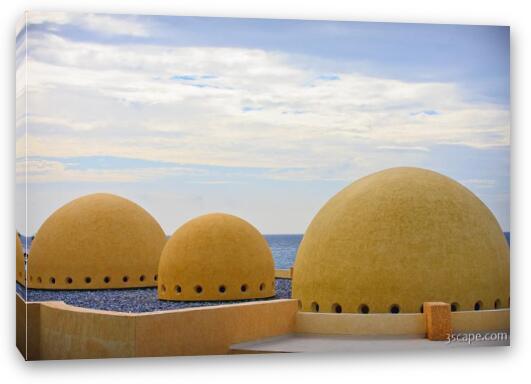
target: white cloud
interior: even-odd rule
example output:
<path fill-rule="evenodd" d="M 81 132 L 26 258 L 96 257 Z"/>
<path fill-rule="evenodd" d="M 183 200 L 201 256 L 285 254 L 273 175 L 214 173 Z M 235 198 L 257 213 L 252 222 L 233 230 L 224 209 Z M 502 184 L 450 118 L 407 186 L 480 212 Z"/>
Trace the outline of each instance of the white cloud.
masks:
<path fill-rule="evenodd" d="M 28 182 L 33 183 L 51 183 L 56 182 L 77 183 L 81 182 L 102 183 L 108 182 L 127 183 L 152 180 L 161 178 L 169 175 L 198 173 L 201 171 L 179 167 L 150 168 L 122 169 L 78 169 L 69 167 L 59 161 L 38 159 L 30 159 L 26 162 L 24 158 L 16 160 L 16 183 L 24 183 L 27 175 Z"/>
<path fill-rule="evenodd" d="M 430 150 L 429 148 L 421 146 L 396 146 L 388 145 L 386 146 L 378 146 L 377 148 L 381 150 L 392 151 L 414 151 L 429 152 Z"/>
<path fill-rule="evenodd" d="M 460 182 L 472 188 L 480 188 L 482 189 L 487 188 L 491 188 L 495 187 L 496 183 L 496 180 L 490 179 L 465 179 L 467 180 L 463 180 Z"/>
<path fill-rule="evenodd" d="M 27 24 L 35 24 L 37 25 L 45 23 L 49 23 L 62 25 L 70 23 L 76 18 L 76 14 L 70 13 L 61 12 L 39 11 L 28 11 Z"/>
<path fill-rule="evenodd" d="M 133 17 L 129 16 L 102 14 L 82 14 L 59 12 L 38 12 L 29 11 L 27 22 L 30 24 L 41 24 L 46 23 L 60 25 L 72 24 L 78 27 L 83 28 L 96 33 L 112 35 L 125 35 L 137 37 L 145 37 L 150 35 L 148 29 L 145 24 L 136 22 Z"/>
<path fill-rule="evenodd" d="M 329 81 L 319 77 L 327 71 L 298 66 L 296 59 L 288 54 L 251 49 L 234 48 L 109 45 L 72 42 L 56 36 L 30 36 L 31 56 L 28 64 L 31 69 L 28 81 L 31 113 L 35 116 L 29 130 L 28 147 L 32 156 L 65 156 L 102 155 L 121 156 L 180 163 L 273 168 L 280 170 L 269 177 L 330 178 L 350 177 L 341 166 L 348 164 L 358 170 L 373 166 L 367 153 L 377 151 L 427 152 L 435 144 L 456 144 L 479 148 L 488 148 L 509 145 L 509 109 L 494 104 L 466 101 L 456 84 L 430 82 L 418 83 L 365 76 L 355 73 L 337 73 L 339 80 Z"/>

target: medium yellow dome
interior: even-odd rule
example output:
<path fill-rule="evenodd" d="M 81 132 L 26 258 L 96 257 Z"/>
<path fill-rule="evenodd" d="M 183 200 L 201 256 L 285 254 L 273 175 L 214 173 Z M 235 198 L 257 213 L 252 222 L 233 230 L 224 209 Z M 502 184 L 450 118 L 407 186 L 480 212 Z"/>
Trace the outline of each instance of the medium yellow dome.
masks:
<path fill-rule="evenodd" d="M 23 285 L 25 285 L 25 273 L 24 266 L 25 268 L 24 261 L 24 253 L 22 244 L 18 234 L 16 234 L 16 281 Z"/>
<path fill-rule="evenodd" d="M 156 286 L 158 260 L 165 241 L 165 235 L 161 227 L 151 215 L 138 205 L 126 199 L 110 194 L 98 193 L 75 199 L 57 210 L 42 224 L 33 241 L 28 259 L 28 283 L 30 288 L 53 289 L 89 289 L 120 288 Z"/>
<path fill-rule="evenodd" d="M 158 295 L 160 299 L 191 301 L 216 300 L 232 300 L 270 297 L 275 295 L 274 261 L 267 242 L 257 229 L 243 219 L 227 214 L 216 213 L 198 217 L 187 222 L 176 231 L 168 241 L 162 253 L 159 266 Z"/>
<path fill-rule="evenodd" d="M 330 199 L 312 221 L 305 234 L 297 254 L 294 269 L 292 297 L 301 300 L 303 311 L 364 313 L 405 312 L 419 312 L 424 301 L 440 301 L 451 303 L 454 310 L 492 309 L 509 306 L 509 249 L 504 235 L 492 213 L 473 193 L 458 183 L 438 173 L 418 168 L 394 168 L 373 174 L 354 182 Z"/>

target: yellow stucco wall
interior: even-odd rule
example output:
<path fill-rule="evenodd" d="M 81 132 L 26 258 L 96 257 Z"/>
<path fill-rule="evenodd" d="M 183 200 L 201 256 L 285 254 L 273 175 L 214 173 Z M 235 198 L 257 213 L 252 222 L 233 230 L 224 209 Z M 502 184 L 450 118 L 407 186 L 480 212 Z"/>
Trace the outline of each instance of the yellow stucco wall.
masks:
<path fill-rule="evenodd" d="M 78 198 L 58 209 L 40 227 L 33 242 L 28 259 L 28 283 L 30 288 L 51 289 L 90 289 L 156 286 L 158 261 L 166 239 L 162 228 L 150 214 L 138 205 L 126 199 L 114 195 L 99 193 Z"/>
<path fill-rule="evenodd" d="M 16 294 L 17 306 L 17 347 L 28 360 L 164 356 L 223 354 L 231 353 L 230 346 L 241 342 L 254 341 L 294 333 L 333 335 L 374 336 L 405 335 L 423 337 L 426 332 L 426 319 L 424 314 L 338 314 L 298 312 L 297 300 L 277 300 L 139 314 L 133 314 L 75 308 L 62 302 L 50 302 L 26 303 Z M 497 310 L 452 312 L 452 328 L 454 332 L 509 331 L 510 309 Z"/>
<path fill-rule="evenodd" d="M 291 279 L 292 278 L 293 268 L 288 268 L 290 269 L 276 269 L 275 272 L 275 278 L 287 279 Z"/>
<path fill-rule="evenodd" d="M 454 333 L 463 332 L 472 332 L 493 331 L 504 330 L 508 331 L 510 328 L 510 309 L 504 309 L 502 310 L 470 311 L 462 312 L 452 312 L 452 324 Z M 481 316 L 477 315 L 481 312 Z"/>
<path fill-rule="evenodd" d="M 16 281 L 23 285 L 25 285 L 25 279 L 24 260 L 24 256 L 23 247 L 20 239 L 17 233 L 16 236 Z"/>
<path fill-rule="evenodd" d="M 425 314 L 416 313 L 400 314 L 379 313 L 373 314 L 351 314 L 345 313 L 341 314 L 323 313 L 299 312 L 296 317 L 295 331 L 298 333 L 338 335 L 367 336 L 400 335 L 410 335 L 425 336 L 427 329 Z M 509 331 L 510 327 L 510 309 L 501 309 L 499 310 L 473 311 L 451 312 L 451 328 L 453 333 L 464 332 Z"/>
<path fill-rule="evenodd" d="M 416 335 L 421 336 L 425 334 L 426 330 L 425 318 L 423 314 L 418 314 L 414 313 L 408 314 L 352 314 L 346 313 L 342 314 L 299 312 L 296 319 L 296 325 L 295 329 L 297 333 L 302 333 L 336 335 L 376 336 L 389 335 Z"/>
<path fill-rule="evenodd" d="M 357 313 L 365 304 L 370 313 L 385 313 L 390 311 L 392 305 L 397 305 L 401 313 L 419 313 L 423 302 L 438 301 L 457 304 L 459 310 L 472 310 L 477 302 L 483 309 L 501 308 L 507 308 L 509 298 L 509 249 L 501 229 L 492 213 L 473 193 L 458 183 L 438 173 L 418 168 L 395 168 L 376 173 L 356 181 L 329 200 L 312 221 L 306 232 L 299 248 L 294 267 L 292 297 L 301 300 L 303 311 L 316 310 L 317 304 L 320 312 L 334 312 L 339 307 L 342 312 Z"/>
<path fill-rule="evenodd" d="M 171 237 L 164 248 L 160 259 L 158 293 L 160 299 L 171 300 L 230 300 L 271 297 L 275 295 L 274 276 L 274 261 L 266 240 L 251 224 L 235 216 L 218 213 L 198 217 L 184 224 Z"/>
<path fill-rule="evenodd" d="M 26 356 L 26 307 L 28 321 L 27 360 L 163 356 L 222 354 L 230 353 L 230 345 L 237 343 L 281 335 L 293 332 L 298 302 L 289 299 L 226 305 L 139 314 L 134 314 L 93 310 L 74 307 L 61 302 L 43 302 L 26 304 L 17 294 L 17 346 L 23 355 Z"/>
<path fill-rule="evenodd" d="M 164 356 L 187 355 L 224 354 L 230 353 L 230 346 L 236 343 L 255 340 L 292 333 L 295 325 L 295 315 L 297 311 L 297 300 L 284 299 L 262 302 L 254 302 L 212 307 L 207 307 L 140 315 L 136 316 L 136 356 Z"/>

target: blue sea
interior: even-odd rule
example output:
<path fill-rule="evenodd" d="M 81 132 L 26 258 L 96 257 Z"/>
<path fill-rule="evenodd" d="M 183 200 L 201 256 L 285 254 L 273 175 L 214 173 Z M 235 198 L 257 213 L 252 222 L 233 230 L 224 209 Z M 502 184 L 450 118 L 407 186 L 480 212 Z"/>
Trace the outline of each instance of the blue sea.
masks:
<path fill-rule="evenodd" d="M 275 268 L 288 268 L 292 267 L 295 259 L 296 253 L 303 236 L 301 233 L 297 235 L 265 235 L 265 237 L 268 242 L 272 252 L 275 263 Z"/>

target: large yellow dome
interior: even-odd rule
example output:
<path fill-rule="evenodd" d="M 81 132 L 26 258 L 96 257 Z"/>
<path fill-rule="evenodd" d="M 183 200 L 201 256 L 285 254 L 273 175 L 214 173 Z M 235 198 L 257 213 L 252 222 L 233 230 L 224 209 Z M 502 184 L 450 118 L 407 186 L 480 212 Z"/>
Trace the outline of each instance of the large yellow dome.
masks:
<path fill-rule="evenodd" d="M 168 241 L 162 253 L 159 266 L 158 295 L 160 299 L 191 301 L 216 300 L 232 300 L 270 297 L 275 295 L 274 276 L 274 264 L 271 252 L 266 241 L 256 228 L 244 220 L 228 214 L 215 213 L 202 216 L 191 220 L 179 228 Z"/>
<path fill-rule="evenodd" d="M 507 242 L 493 214 L 473 193 L 458 183 L 438 173 L 418 168 L 394 168 L 373 174 L 354 182 L 330 199 L 312 221 L 305 234 L 297 254 L 294 269 L 292 297 L 301 300 L 303 311 L 364 313 L 405 312 L 420 312 L 424 301 L 442 301 L 452 304 L 452 310 L 494 309 L 508 306 L 509 294 L 509 251 Z"/>
<path fill-rule="evenodd" d="M 16 234 L 16 279 L 20 284 L 25 285 L 25 273 L 24 266 L 25 268 L 24 262 L 25 264 L 24 257 L 24 253 L 22 244 L 18 234 Z"/>
<path fill-rule="evenodd" d="M 165 242 L 165 235 L 161 227 L 151 215 L 138 205 L 124 198 L 109 194 L 99 193 L 82 197 L 74 200 L 55 211 L 42 225 L 38 231 L 32 244 L 28 260 L 28 284 L 30 288 L 53 289 L 93 289 L 156 286 L 158 261 Z"/>

